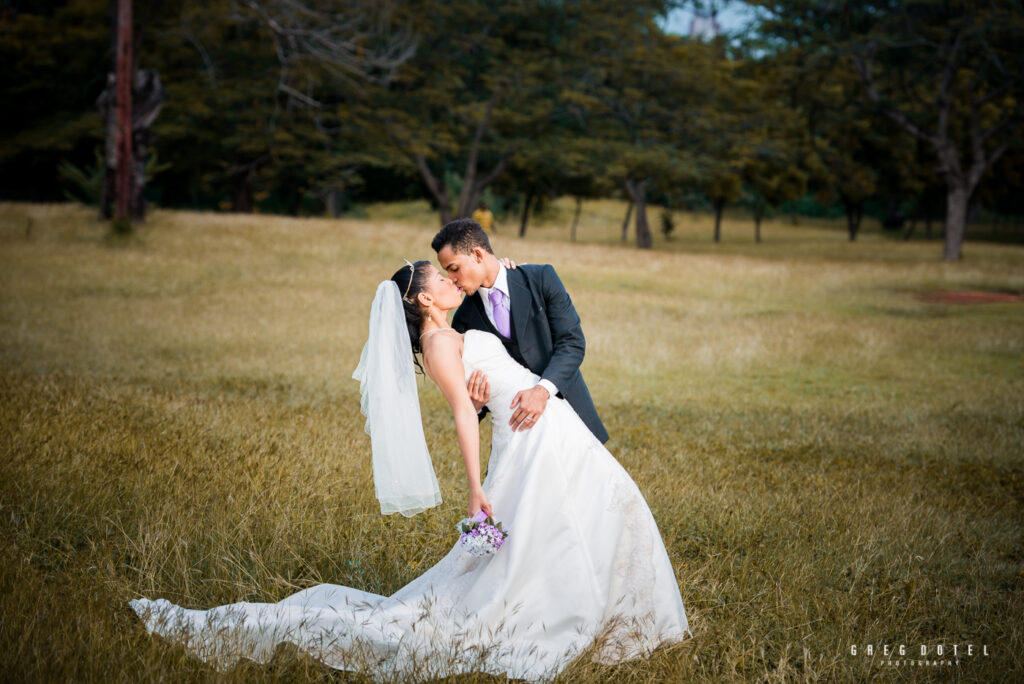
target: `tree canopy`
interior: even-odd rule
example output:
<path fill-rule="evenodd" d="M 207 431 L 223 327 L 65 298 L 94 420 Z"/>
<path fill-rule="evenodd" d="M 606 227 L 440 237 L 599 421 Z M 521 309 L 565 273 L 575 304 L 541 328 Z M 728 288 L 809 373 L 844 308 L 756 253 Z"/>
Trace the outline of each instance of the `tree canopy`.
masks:
<path fill-rule="evenodd" d="M 756 241 L 765 214 L 802 197 L 844 212 L 854 241 L 866 205 L 919 214 L 946 213 L 945 258 L 958 259 L 968 207 L 980 203 L 996 213 L 1020 214 L 1020 199 L 999 180 L 1022 176 L 1024 100 L 1024 15 L 1018 2 L 749 0 L 756 18 L 743 34 L 705 39 L 665 33 L 662 20 L 671 9 L 700 2 L 582 0 L 577 2 L 389 0 L 221 0 L 173 3 L 135 1 L 135 67 L 157 72 L 167 96 L 153 126 L 145 193 L 158 205 L 299 214 L 344 212 L 353 202 L 426 197 L 442 222 L 471 213 L 485 193 L 520 212 L 524 232 L 533 203 L 544 198 L 617 196 L 630 200 L 636 246 L 651 247 L 648 202 L 681 208 L 700 195 L 716 215 L 715 241 L 724 207 L 740 202 L 750 208 Z M 6 3 L 0 18 L 0 51 L 7 66 L 0 81 L 6 107 L 0 117 L 0 159 L 5 199 L 58 200 L 69 194 L 94 202 L 105 128 L 96 104 L 114 64 L 110 0 L 54 3 Z"/>

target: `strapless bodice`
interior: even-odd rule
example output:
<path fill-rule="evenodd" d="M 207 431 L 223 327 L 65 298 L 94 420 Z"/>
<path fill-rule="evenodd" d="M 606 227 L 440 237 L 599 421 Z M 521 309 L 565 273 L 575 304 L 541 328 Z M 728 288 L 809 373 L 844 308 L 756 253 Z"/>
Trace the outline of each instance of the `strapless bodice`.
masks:
<path fill-rule="evenodd" d="M 541 378 L 512 358 L 498 337 L 492 333 L 478 330 L 469 330 L 465 333 L 463 348 L 463 362 L 467 381 L 474 370 L 480 370 L 488 379 L 491 394 L 487 406 L 493 417 L 493 426 L 506 426 L 514 410 L 509 407 L 517 392 L 534 387 Z"/>

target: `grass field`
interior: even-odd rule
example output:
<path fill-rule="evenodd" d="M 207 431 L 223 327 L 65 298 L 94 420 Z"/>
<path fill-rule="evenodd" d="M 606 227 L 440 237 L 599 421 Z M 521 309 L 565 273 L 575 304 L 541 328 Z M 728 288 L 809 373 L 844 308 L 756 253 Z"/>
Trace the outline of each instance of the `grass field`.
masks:
<path fill-rule="evenodd" d="M 676 237 L 650 253 L 617 245 L 622 204 L 587 203 L 577 245 L 568 244 L 568 221 L 542 222 L 520 241 L 506 225 L 494 240 L 497 254 L 557 267 L 583 319 L 588 345 L 583 370 L 612 438 L 608 446 L 637 482 L 650 504 L 674 565 L 694 637 L 644 660 L 606 669 L 580 659 L 561 681 L 1010 681 L 1024 676 L 1024 304 L 931 304 L 917 297 L 930 289 L 1024 291 L 1024 248 L 967 242 L 963 263 L 942 263 L 940 242 L 887 240 L 872 225 L 851 245 L 838 223 L 771 221 L 755 246 L 749 221 L 729 216 L 722 245 L 711 245 L 708 217 L 680 217 Z M 325 220 L 157 211 L 133 239 L 113 240 L 87 207 L 5 204 L 0 216 L 0 681 L 74 681 L 327 679 L 362 681 L 361 676 L 333 672 L 285 646 L 268 666 L 245 665 L 220 675 L 142 628 L 126 601 L 146 595 L 200 608 L 241 600 L 274 601 L 308 585 L 329 581 L 389 595 L 445 554 L 466 501 L 462 466 L 447 405 L 429 381 L 421 385 L 425 429 L 446 503 L 413 519 L 379 516 L 353 371 L 362 347 L 373 289 L 407 258 L 427 257 L 435 220 L 419 205 L 369 207 L 369 220 Z M 900 667 L 866 654 L 867 644 L 909 649 Z M 954 643 L 961 657 L 951 664 L 917 666 L 923 644 L 930 660 L 948 660 Z"/>

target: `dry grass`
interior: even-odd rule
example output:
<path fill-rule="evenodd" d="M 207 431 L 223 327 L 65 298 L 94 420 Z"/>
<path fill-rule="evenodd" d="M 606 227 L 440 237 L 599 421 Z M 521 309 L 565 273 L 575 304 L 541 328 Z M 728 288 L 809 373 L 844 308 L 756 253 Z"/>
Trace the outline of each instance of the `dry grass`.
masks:
<path fill-rule="evenodd" d="M 938 243 L 892 243 L 870 229 L 852 246 L 834 225 L 792 227 L 785 219 L 765 225 L 765 244 L 751 245 L 749 225 L 726 222 L 726 243 L 711 246 L 707 218 L 681 221 L 676 239 L 650 254 L 615 246 L 621 203 L 586 204 L 579 246 L 565 243 L 569 223 L 537 226 L 523 242 L 502 232 L 495 249 L 520 261 L 556 264 L 582 316 L 589 346 L 584 371 L 611 435 L 609 446 L 645 492 L 664 537 L 696 638 L 615 669 L 577 661 L 563 676 L 564 681 L 859 681 L 873 678 L 986 681 L 1018 680 L 1024 672 L 1024 465 L 1024 308 L 1019 304 L 958 305 L 920 302 L 914 294 L 928 289 L 1024 289 L 1024 250 L 968 242 L 963 264 L 941 264 Z M 221 676 L 143 630 L 126 601 L 142 594 L 202 608 L 238 600 L 275 600 L 323 580 L 389 595 L 447 552 L 464 501 L 462 468 L 447 407 L 433 385 L 422 385 L 425 427 L 446 502 L 411 520 L 378 515 L 352 369 L 358 358 L 374 287 L 406 258 L 428 256 L 434 220 L 417 206 L 371 207 L 371 221 L 306 220 L 161 211 L 131 241 L 110 240 L 85 208 L 0 204 L 0 680 L 272 679 L 361 679 L 326 669 L 284 646 L 268 666 L 245 665 Z M 919 646 L 987 644 L 989 656 L 963 656 L 955 666 L 893 667 L 862 654 L 867 643 Z"/>

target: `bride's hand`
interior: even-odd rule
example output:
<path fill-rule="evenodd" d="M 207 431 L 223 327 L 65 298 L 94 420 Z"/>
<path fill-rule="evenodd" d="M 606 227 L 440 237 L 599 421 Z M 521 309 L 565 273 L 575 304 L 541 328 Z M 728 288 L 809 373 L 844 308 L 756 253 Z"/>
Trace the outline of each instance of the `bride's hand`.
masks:
<path fill-rule="evenodd" d="M 490 390 L 489 383 L 486 376 L 478 370 L 474 370 L 467 384 L 467 388 L 475 409 L 479 413 L 486 404 L 490 397 Z"/>
<path fill-rule="evenodd" d="M 498 260 L 507 269 L 513 269 L 517 268 L 517 263 L 514 261 L 506 257 L 503 257 Z M 518 265 L 526 265 L 526 261 L 524 263 Z"/>
<path fill-rule="evenodd" d="M 493 511 L 485 493 L 481 486 L 471 490 L 468 512 L 470 517 L 474 516 L 478 511 L 483 510 L 489 516 L 493 516 Z"/>

